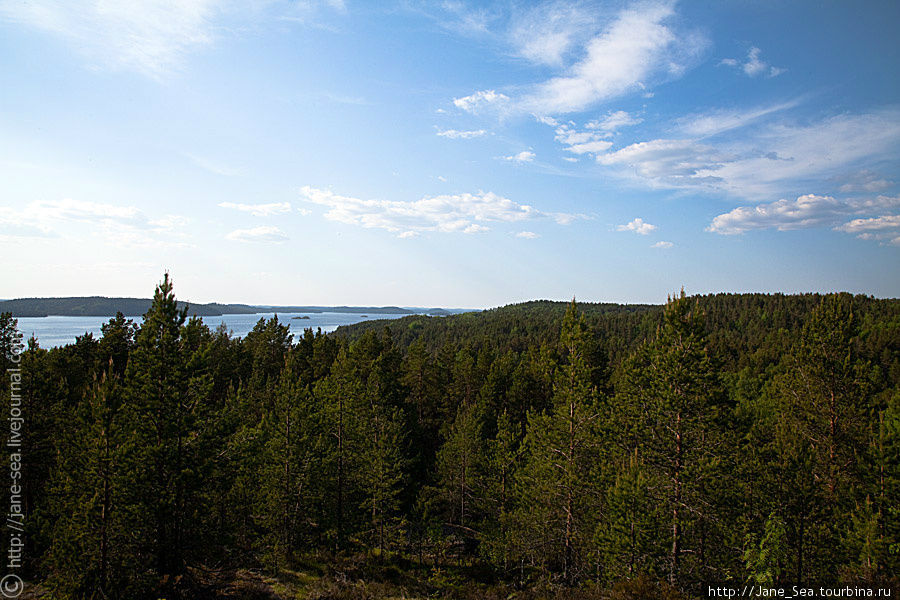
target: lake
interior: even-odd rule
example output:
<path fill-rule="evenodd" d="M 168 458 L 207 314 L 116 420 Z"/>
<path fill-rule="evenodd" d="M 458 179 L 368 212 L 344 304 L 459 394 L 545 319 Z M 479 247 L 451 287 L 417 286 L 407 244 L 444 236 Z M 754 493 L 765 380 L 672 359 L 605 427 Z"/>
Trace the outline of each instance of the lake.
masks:
<path fill-rule="evenodd" d="M 46 317 L 17 317 L 18 329 L 27 341 L 33 333 L 42 348 L 54 347 L 74 343 L 75 337 L 91 332 L 97 340 L 101 337 L 101 326 L 109 321 L 111 317 L 93 317 L 50 316 Z M 301 336 L 305 328 L 322 329 L 324 333 L 331 332 L 341 325 L 348 325 L 363 321 L 382 319 L 395 319 L 408 315 L 370 313 L 365 315 L 349 313 L 321 312 L 323 313 L 288 313 L 278 314 L 278 319 L 281 324 L 289 325 L 294 338 Z M 200 317 L 213 331 L 223 322 L 231 332 L 233 337 L 243 337 L 250 332 L 260 318 L 270 319 L 275 313 L 258 313 L 254 314 L 232 314 Z M 129 317 L 139 324 L 143 321 L 141 316 Z M 294 319 L 295 316 L 308 316 L 308 319 Z"/>

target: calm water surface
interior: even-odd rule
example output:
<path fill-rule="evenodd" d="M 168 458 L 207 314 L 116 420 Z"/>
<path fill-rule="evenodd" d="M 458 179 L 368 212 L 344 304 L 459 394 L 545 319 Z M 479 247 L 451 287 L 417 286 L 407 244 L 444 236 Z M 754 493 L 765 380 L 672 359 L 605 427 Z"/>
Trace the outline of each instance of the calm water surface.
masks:
<path fill-rule="evenodd" d="M 37 339 L 41 347 L 47 348 L 74 343 L 75 337 L 90 332 L 96 338 L 101 338 L 101 326 L 109 321 L 111 317 L 83 317 L 50 316 L 46 317 L 17 317 L 19 330 L 26 340 L 33 334 Z M 334 331 L 337 327 L 364 321 L 380 319 L 394 319 L 407 315 L 371 313 L 367 315 L 326 312 L 322 313 L 288 313 L 278 314 L 278 319 L 281 324 L 289 325 L 292 334 L 296 337 L 301 336 L 305 328 L 321 328 L 325 333 Z M 200 317 L 214 331 L 222 322 L 232 333 L 232 337 L 244 337 L 261 318 L 270 319 L 275 313 L 257 313 L 255 314 L 234 314 Z M 141 316 L 127 317 L 139 324 L 143 321 Z M 308 316 L 308 319 L 293 319 L 298 316 Z"/>

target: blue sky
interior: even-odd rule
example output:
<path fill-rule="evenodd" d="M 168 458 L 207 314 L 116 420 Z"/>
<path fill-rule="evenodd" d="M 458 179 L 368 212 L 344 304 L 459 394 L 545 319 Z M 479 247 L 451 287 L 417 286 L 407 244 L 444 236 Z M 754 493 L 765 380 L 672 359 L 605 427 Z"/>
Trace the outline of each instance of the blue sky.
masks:
<path fill-rule="evenodd" d="M 683 286 L 688 293 L 844 291 L 900 297 L 900 5 L 896 2 L 415 2 L 170 0 L 114 1 L 0 0 L 0 273 L 3 297 L 82 295 L 148 296 L 165 269 L 173 275 L 178 297 L 199 301 L 311 304 L 381 304 L 484 307 L 537 298 L 658 303 Z"/>

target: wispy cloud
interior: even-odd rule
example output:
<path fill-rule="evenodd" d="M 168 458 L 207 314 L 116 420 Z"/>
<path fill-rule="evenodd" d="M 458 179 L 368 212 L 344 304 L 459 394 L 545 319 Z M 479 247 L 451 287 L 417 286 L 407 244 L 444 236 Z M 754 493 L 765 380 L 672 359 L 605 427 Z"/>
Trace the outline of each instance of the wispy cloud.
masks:
<path fill-rule="evenodd" d="M 247 229 L 240 229 L 229 232 L 225 237 L 231 241 L 265 243 L 280 243 L 289 239 L 287 235 L 277 227 L 273 226 L 260 226 Z"/>
<path fill-rule="evenodd" d="M 203 157 L 189 153 L 184 153 L 184 156 L 187 158 L 197 166 L 211 173 L 227 177 L 239 176 L 243 174 L 243 170 L 223 165 Z"/>
<path fill-rule="evenodd" d="M 548 124 L 552 123 L 555 128 L 555 139 L 563 145 L 565 150 L 574 154 L 595 154 L 606 151 L 614 144 L 610 141 L 603 139 L 609 136 L 609 132 L 599 131 L 595 128 L 580 131 L 573 122 L 559 124 L 554 120 L 541 120 Z"/>
<path fill-rule="evenodd" d="M 741 69 L 748 77 L 755 77 L 759 76 L 774 77 L 784 73 L 785 69 L 773 66 L 760 59 L 761 51 L 758 47 L 751 47 L 745 61 L 732 58 L 723 59 L 720 63 L 722 65 Z"/>
<path fill-rule="evenodd" d="M 524 205 L 490 192 L 467 193 L 426 197 L 416 201 L 368 200 L 338 195 L 330 191 L 305 186 L 300 191 L 307 201 L 329 208 L 324 217 L 330 220 L 370 228 L 379 228 L 406 237 L 411 237 L 410 232 L 477 233 L 487 231 L 490 223 L 515 222 L 544 217 L 552 218 L 559 223 L 569 222 L 576 216 L 559 213 L 544 213 L 528 205 Z"/>
<path fill-rule="evenodd" d="M 534 152 L 526 150 L 513 155 L 508 156 L 504 156 L 503 159 L 507 161 L 519 163 L 523 163 L 532 162 L 536 156 Z"/>
<path fill-rule="evenodd" d="M 864 169 L 845 175 L 835 178 L 843 182 L 839 189 L 844 193 L 864 192 L 871 193 L 881 192 L 891 187 L 894 183 L 874 171 L 867 169 Z"/>
<path fill-rule="evenodd" d="M 763 199 L 813 185 L 821 186 L 823 181 L 837 181 L 855 166 L 875 163 L 897 157 L 900 152 L 900 109 L 888 108 L 860 114 L 843 114 L 811 123 L 799 124 L 776 123 L 757 128 L 748 134 L 723 141 L 716 141 L 705 138 L 656 139 L 632 144 L 608 153 L 597 155 L 597 162 L 602 165 L 618 168 L 620 174 L 658 188 L 703 188 L 749 199 Z M 715 129 L 710 125 L 694 125 L 694 131 Z"/>
<path fill-rule="evenodd" d="M 640 218 L 636 218 L 628 223 L 623 225 L 619 225 L 616 227 L 617 231 L 630 231 L 642 235 L 647 235 L 658 228 L 656 226 L 645 222 Z"/>
<path fill-rule="evenodd" d="M 537 233 L 530 231 L 521 231 L 517 233 L 516 232 L 515 237 L 519 238 L 528 239 L 536 239 L 540 237 Z"/>
<path fill-rule="evenodd" d="M 438 10 L 435 14 L 426 10 L 425 13 L 435 19 L 439 26 L 449 31 L 462 35 L 480 37 L 490 33 L 490 26 L 499 16 L 497 12 L 483 6 L 470 7 L 465 2 L 458 0 L 446 0 L 438 3 Z"/>
<path fill-rule="evenodd" d="M 450 139 L 469 139 L 482 136 L 486 134 L 486 130 L 482 129 L 476 130 L 452 130 L 454 129 L 442 130 L 438 129 L 436 135 Z"/>
<path fill-rule="evenodd" d="M 589 36 L 595 27 L 596 13 L 582 6 L 568 2 L 545 2 L 529 6 L 525 9 L 512 15 L 508 37 L 516 54 L 534 63 L 555 66 L 561 66 L 568 55 Z"/>
<path fill-rule="evenodd" d="M 225 3 L 214 0 L 158 0 L 151 2 L 111 2 L 35 0 L 27 2 L 4 0 L 0 4 L 0 18 L 28 25 L 65 38 L 91 61 L 110 67 L 134 70 L 157 79 L 170 70 L 180 67 L 187 54 L 212 43 L 216 36 L 215 20 Z"/>
<path fill-rule="evenodd" d="M 894 197 L 882 196 L 872 199 L 841 200 L 834 197 L 806 194 L 794 200 L 783 199 L 754 206 L 742 206 L 714 218 L 707 231 L 727 235 L 740 234 L 751 230 L 772 229 L 783 231 L 807 228 L 832 226 L 853 215 L 900 209 L 900 196 Z M 853 220 L 836 229 L 850 233 L 861 233 L 871 229 L 892 227 L 894 217 L 878 217 Z"/>
<path fill-rule="evenodd" d="M 189 55 L 209 47 L 233 30 L 226 21 L 226 17 L 236 17 L 245 25 L 255 19 L 272 18 L 305 21 L 322 6 L 342 13 L 345 8 L 341 0 L 307 1 L 293 3 L 287 6 L 272 2 L 235 3 L 229 0 L 152 0 L 136 2 L 81 0 L 0 0 L 0 19 L 29 26 L 63 38 L 94 67 L 135 71 L 155 79 L 162 79 L 171 72 L 182 68 Z"/>
<path fill-rule="evenodd" d="M 753 124 L 766 117 L 798 106 L 802 102 L 799 99 L 767 106 L 737 110 L 718 110 L 706 111 L 701 114 L 689 115 L 678 119 L 676 126 L 678 131 L 689 136 L 707 137 L 738 129 Z"/>
<path fill-rule="evenodd" d="M 678 76 L 695 60 L 706 44 L 705 38 L 693 33 L 676 32 L 668 23 L 675 14 L 670 3 L 649 3 L 623 10 L 617 16 L 604 30 L 589 40 L 584 47 L 584 57 L 569 67 L 566 74 L 536 85 L 520 102 L 527 110 L 540 114 L 559 114 L 584 110 L 598 103 L 642 88 L 654 80 Z"/>
<path fill-rule="evenodd" d="M 0 207 L 0 232 L 7 237 L 58 237 L 65 233 L 70 236 L 77 233 L 72 226 L 82 227 L 87 235 L 96 236 L 107 243 L 126 246 L 145 246 L 186 245 L 183 240 L 188 219 L 178 215 L 168 215 L 152 218 L 135 206 L 115 205 L 67 198 L 61 200 L 32 202 L 19 211 L 6 207 Z"/>
<path fill-rule="evenodd" d="M 610 153 L 597 155 L 597 163 L 609 166 L 623 166 L 631 168 L 637 176 L 654 185 L 669 187 L 694 186 L 719 182 L 721 179 L 709 174 L 720 168 L 726 162 L 736 158 L 713 147 L 693 140 L 665 139 L 658 139 L 645 142 L 635 143 Z"/>
<path fill-rule="evenodd" d="M 218 203 L 219 207 L 236 210 L 249 213 L 254 216 L 263 217 L 291 212 L 291 204 L 287 202 L 279 203 L 253 204 L 249 204 L 226 202 Z"/>
<path fill-rule="evenodd" d="M 666 249 L 671 248 L 675 245 L 671 242 L 667 241 L 660 241 L 655 243 L 650 247 L 654 248 L 659 249 Z"/>
<path fill-rule="evenodd" d="M 585 126 L 588 129 L 599 130 L 610 133 L 614 132 L 622 128 L 632 126 L 641 123 L 642 119 L 635 116 L 625 111 L 619 110 L 620 111 L 610 112 L 604 117 L 600 119 L 588 122 Z"/>
<path fill-rule="evenodd" d="M 494 108 L 505 105 L 509 101 L 509 97 L 494 90 L 482 90 L 467 96 L 457 98 L 452 101 L 457 108 L 472 113 L 477 113 L 487 108 Z"/>

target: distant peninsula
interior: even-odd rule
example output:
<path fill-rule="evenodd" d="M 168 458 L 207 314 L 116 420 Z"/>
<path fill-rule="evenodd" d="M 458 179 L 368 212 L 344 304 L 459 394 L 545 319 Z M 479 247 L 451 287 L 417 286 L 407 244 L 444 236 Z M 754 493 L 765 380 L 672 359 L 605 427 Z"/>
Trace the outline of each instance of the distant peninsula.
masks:
<path fill-rule="evenodd" d="M 15 317 L 80 316 L 114 316 L 118 311 L 129 317 L 142 316 L 150 307 L 152 300 L 148 298 L 136 298 L 92 296 L 87 297 L 27 298 L 0 301 L 0 313 L 9 312 Z M 287 306 L 178 302 L 181 308 L 187 307 L 188 314 L 192 316 L 219 316 L 227 314 L 296 313 L 318 313 L 377 314 L 408 315 L 417 314 L 444 315 L 451 313 L 445 309 L 437 308 L 404 308 L 393 306 L 382 307 L 324 306 Z"/>

